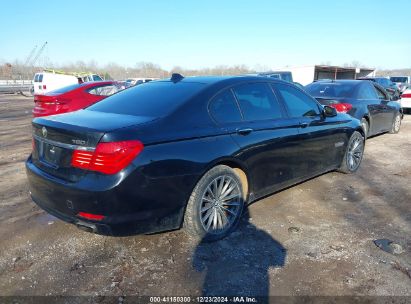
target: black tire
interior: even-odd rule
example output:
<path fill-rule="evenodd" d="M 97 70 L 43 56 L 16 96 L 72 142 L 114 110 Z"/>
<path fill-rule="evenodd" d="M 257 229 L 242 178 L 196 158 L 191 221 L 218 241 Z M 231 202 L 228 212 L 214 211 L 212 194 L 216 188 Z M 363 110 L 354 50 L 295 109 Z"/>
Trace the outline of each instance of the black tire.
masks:
<path fill-rule="evenodd" d="M 343 160 L 339 169 L 337 170 L 346 174 L 350 174 L 357 171 L 361 163 L 363 156 L 364 152 L 365 140 L 364 136 L 359 132 L 355 131 L 351 136 L 348 142 Z M 359 146 L 355 146 L 358 142 Z"/>
<path fill-rule="evenodd" d="M 369 124 L 366 118 L 362 118 L 361 121 L 361 125 L 364 131 L 365 136 L 365 140 L 368 136 L 369 132 Z"/>
<path fill-rule="evenodd" d="M 186 210 L 184 220 L 184 228 L 190 235 L 199 240 L 207 242 L 219 240 L 230 234 L 237 226 L 244 208 L 245 202 L 244 186 L 238 173 L 230 167 L 223 165 L 218 165 L 207 172 L 200 180 L 195 187 L 189 199 Z M 227 200 L 230 196 L 238 195 L 231 199 Z M 216 229 L 216 226 L 222 225 Z M 224 187 L 228 183 L 227 188 Z M 216 197 L 219 199 L 212 199 Z"/>
<path fill-rule="evenodd" d="M 397 113 L 394 118 L 393 121 L 392 126 L 389 132 L 389 133 L 393 134 L 397 134 L 400 130 L 401 126 L 401 114 L 399 113 Z"/>

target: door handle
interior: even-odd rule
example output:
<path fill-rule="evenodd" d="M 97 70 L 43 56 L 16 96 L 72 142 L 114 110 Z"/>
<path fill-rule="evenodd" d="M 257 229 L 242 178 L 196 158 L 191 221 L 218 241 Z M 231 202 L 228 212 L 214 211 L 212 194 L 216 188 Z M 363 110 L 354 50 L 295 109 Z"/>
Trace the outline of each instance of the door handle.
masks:
<path fill-rule="evenodd" d="M 250 128 L 245 128 L 243 129 L 237 129 L 237 133 L 241 135 L 247 135 L 249 134 L 254 130 Z"/>
<path fill-rule="evenodd" d="M 298 125 L 300 125 L 300 128 L 306 128 L 309 124 L 306 122 L 302 122 Z"/>

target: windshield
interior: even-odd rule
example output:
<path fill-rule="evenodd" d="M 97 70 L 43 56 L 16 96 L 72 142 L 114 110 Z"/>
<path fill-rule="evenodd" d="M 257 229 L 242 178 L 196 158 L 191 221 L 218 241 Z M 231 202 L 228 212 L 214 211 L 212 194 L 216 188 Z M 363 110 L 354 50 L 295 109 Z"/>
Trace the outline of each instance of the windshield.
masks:
<path fill-rule="evenodd" d="M 100 102 L 90 106 L 87 110 L 112 113 L 138 116 L 159 117 L 164 116 L 195 95 L 205 86 L 203 83 L 183 82 L 174 83 L 170 81 L 161 81 L 159 82 L 151 82 L 130 88 L 107 98 Z"/>
<path fill-rule="evenodd" d="M 54 94 L 55 93 L 62 94 L 73 90 L 78 88 L 81 85 L 77 84 L 73 84 L 73 85 L 68 86 L 54 90 L 48 93 Z"/>
<path fill-rule="evenodd" d="M 348 98 L 352 97 L 356 85 L 352 83 L 327 83 L 318 82 L 307 85 L 305 88 L 307 92 L 314 97 L 323 98 Z"/>
<path fill-rule="evenodd" d="M 393 82 L 404 83 L 408 83 L 408 78 L 406 77 L 390 77 L 390 80 Z"/>

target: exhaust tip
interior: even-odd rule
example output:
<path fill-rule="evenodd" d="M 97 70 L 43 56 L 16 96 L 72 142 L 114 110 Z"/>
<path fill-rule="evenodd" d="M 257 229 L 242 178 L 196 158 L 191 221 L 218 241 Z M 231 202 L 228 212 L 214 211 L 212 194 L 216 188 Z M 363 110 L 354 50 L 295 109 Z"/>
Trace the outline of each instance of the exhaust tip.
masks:
<path fill-rule="evenodd" d="M 81 222 L 77 222 L 79 223 L 76 223 L 77 228 L 83 231 L 92 233 L 96 233 L 97 229 L 95 225 L 85 223 Z"/>

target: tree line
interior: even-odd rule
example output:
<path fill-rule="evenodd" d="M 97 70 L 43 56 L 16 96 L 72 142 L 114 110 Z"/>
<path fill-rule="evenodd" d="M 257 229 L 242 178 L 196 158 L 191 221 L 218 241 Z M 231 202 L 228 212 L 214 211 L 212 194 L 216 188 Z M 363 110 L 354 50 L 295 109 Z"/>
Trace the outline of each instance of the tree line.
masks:
<path fill-rule="evenodd" d="M 0 79 L 6 80 L 19 79 L 32 79 L 35 73 L 43 70 L 44 67 L 66 72 L 86 72 L 95 73 L 108 80 L 124 80 L 128 78 L 167 78 L 173 73 L 179 73 L 185 76 L 216 75 L 238 75 L 266 71 L 270 71 L 269 67 L 260 65 L 253 68 L 243 65 L 219 65 L 211 68 L 193 69 L 189 69 L 178 66 L 174 67 L 170 70 L 163 69 L 160 65 L 149 62 L 137 62 L 133 67 L 127 67 L 113 62 L 105 65 L 101 66 L 95 61 L 86 62 L 82 61 L 59 65 L 55 65 L 51 64 L 47 66 L 41 67 L 26 66 L 17 60 L 11 63 L 5 62 L 0 62 Z M 411 75 L 411 68 L 406 69 L 386 70 L 376 70 L 376 76 Z M 356 60 L 352 62 L 343 64 L 343 66 L 358 67 L 364 66 Z M 321 64 L 330 65 L 329 61 Z"/>
<path fill-rule="evenodd" d="M 12 63 L 0 63 L 0 79 L 32 79 L 35 73 L 41 71 L 45 68 L 68 72 L 86 72 L 95 73 L 106 79 L 124 80 L 128 78 L 164 78 L 168 77 L 173 73 L 180 73 L 186 76 L 213 75 L 237 75 L 251 73 L 256 71 L 244 65 L 233 65 L 235 66 L 221 65 L 211 68 L 195 69 L 186 69 L 179 66 L 175 66 L 170 70 L 163 69 L 160 65 L 149 62 L 139 62 L 131 67 L 127 67 L 114 63 L 109 63 L 103 66 L 98 65 L 95 61 L 86 62 L 79 61 L 62 65 L 53 65 L 42 67 L 34 67 L 26 66 L 17 60 Z"/>

